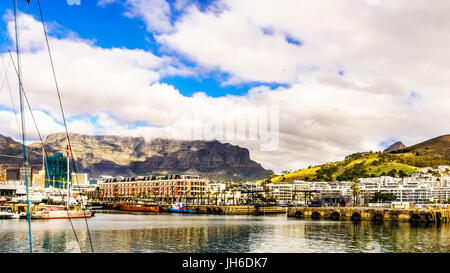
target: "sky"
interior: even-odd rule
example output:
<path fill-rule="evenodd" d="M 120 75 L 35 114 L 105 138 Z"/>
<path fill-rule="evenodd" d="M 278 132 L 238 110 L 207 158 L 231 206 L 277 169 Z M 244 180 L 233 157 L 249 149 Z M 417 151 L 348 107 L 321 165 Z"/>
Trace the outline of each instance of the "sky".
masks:
<path fill-rule="evenodd" d="M 447 12 L 450 8 L 450 2 L 443 0 L 432 1 L 370 0 L 315 1 L 303 0 L 272 1 L 268 0 L 197 0 L 40 0 L 58 84 L 69 129 L 71 133 L 144 137 L 148 140 L 159 137 L 181 139 L 214 139 L 248 148 L 252 159 L 275 172 L 298 169 L 331 161 L 337 161 L 354 152 L 382 150 L 398 140 L 410 145 L 450 132 L 450 97 L 449 93 L 450 65 L 450 23 Z M 20 63 L 23 84 L 40 131 L 43 136 L 64 130 L 37 1 L 18 0 Z M 13 5 L 12 1 L 0 1 L 0 26 L 2 33 L 0 40 L 0 133 L 19 140 L 19 106 L 18 83 L 11 57 L 16 61 Z M 38 136 L 29 112 L 25 111 L 27 141 L 38 141 Z"/>

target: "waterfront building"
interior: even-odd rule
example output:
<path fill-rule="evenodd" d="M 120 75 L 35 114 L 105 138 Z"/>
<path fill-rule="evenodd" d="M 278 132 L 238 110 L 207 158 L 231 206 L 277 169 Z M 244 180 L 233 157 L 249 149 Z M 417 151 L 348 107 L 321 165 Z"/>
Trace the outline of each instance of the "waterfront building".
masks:
<path fill-rule="evenodd" d="M 207 191 L 208 191 L 212 193 L 218 192 L 220 193 L 224 190 L 226 189 L 226 184 L 221 182 L 209 182 Z"/>
<path fill-rule="evenodd" d="M 85 187 L 89 185 L 89 182 L 87 173 L 72 173 L 71 176 L 71 185 L 77 185 L 83 187 Z"/>
<path fill-rule="evenodd" d="M 14 185 L 10 185 L 6 184 L 4 185 L 0 185 L 0 197 L 3 197 L 9 199 L 12 197 L 15 197 L 16 195 L 17 187 L 19 186 Z"/>
<path fill-rule="evenodd" d="M 32 182 L 33 187 L 45 188 L 45 171 L 40 169 L 38 173 L 33 175 L 33 184 Z"/>
<path fill-rule="evenodd" d="M 28 186 L 31 186 L 32 184 L 33 173 L 33 169 L 29 162 L 26 164 L 26 172 L 25 169 L 25 165 L 23 164 L 22 164 L 18 167 L 14 167 L 6 169 L 6 183 L 4 184 L 15 185 L 20 185 L 24 186 L 26 184 L 25 179 L 25 173 L 27 180 Z"/>
<path fill-rule="evenodd" d="M 66 189 L 67 171 L 67 157 L 60 153 L 55 153 L 51 156 L 48 156 L 46 160 L 45 183 L 45 187 L 63 188 Z M 69 166 L 69 176 L 72 172 L 72 168 L 70 163 Z"/>
<path fill-rule="evenodd" d="M 267 186 L 269 190 L 269 194 L 273 196 L 279 203 L 284 204 L 290 203 L 294 201 L 294 195 L 293 188 L 294 190 L 294 185 L 290 183 L 272 183 L 267 185 Z"/>
<path fill-rule="evenodd" d="M 98 185 L 101 192 L 101 198 L 105 200 L 123 200 L 139 198 L 160 202 L 175 202 L 182 201 L 188 203 L 202 203 L 207 199 L 208 180 L 196 175 L 170 175 L 152 176 L 124 177 L 106 179 L 103 183 Z"/>

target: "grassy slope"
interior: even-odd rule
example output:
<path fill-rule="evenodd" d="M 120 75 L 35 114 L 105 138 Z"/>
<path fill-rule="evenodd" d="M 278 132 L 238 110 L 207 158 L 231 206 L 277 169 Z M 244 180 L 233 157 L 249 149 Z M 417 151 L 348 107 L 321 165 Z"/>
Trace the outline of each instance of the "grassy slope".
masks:
<path fill-rule="evenodd" d="M 279 182 L 283 181 L 288 182 L 294 180 L 323 181 L 332 181 L 337 180 L 339 176 L 344 180 L 342 176 L 346 173 L 351 173 L 360 174 L 365 171 L 364 175 L 355 175 L 362 177 L 369 177 L 374 176 L 378 177 L 384 174 L 385 175 L 394 169 L 398 172 L 401 170 L 408 176 L 419 168 L 417 167 L 406 164 L 400 159 L 413 156 L 409 154 L 403 155 L 388 155 L 378 154 L 368 154 L 370 155 L 365 155 L 360 158 L 351 159 L 332 163 L 327 163 L 322 165 L 301 169 L 297 171 L 288 173 L 278 176 L 272 177 L 270 182 Z M 322 178 L 317 176 L 317 172 L 321 170 L 331 169 L 334 168 L 337 170 L 329 172 L 332 175 L 326 175 Z"/>
<path fill-rule="evenodd" d="M 364 154 L 357 154 L 351 155 L 349 159 L 342 161 L 330 163 L 303 169 L 278 176 L 270 176 L 270 182 L 279 182 L 283 181 L 288 182 L 294 180 L 322 181 L 347 180 L 360 177 L 366 177 L 386 175 L 391 171 L 395 169 L 397 174 L 401 171 L 408 176 L 421 167 L 436 167 L 439 165 L 450 165 L 450 134 L 437 137 L 409 147 L 397 152 L 389 154 L 378 153 Z"/>

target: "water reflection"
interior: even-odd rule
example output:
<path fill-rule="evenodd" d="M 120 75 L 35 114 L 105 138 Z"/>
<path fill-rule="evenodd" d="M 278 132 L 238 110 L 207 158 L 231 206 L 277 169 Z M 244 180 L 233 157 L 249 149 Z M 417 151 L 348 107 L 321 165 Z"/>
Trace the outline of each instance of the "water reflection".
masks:
<path fill-rule="evenodd" d="M 238 216 L 157 214 L 108 212 L 106 213 L 97 213 L 95 217 L 87 220 L 95 252 L 264 252 L 450 252 L 450 225 L 413 225 L 401 222 L 385 222 L 377 223 L 366 221 L 355 223 L 348 221 L 309 221 L 288 218 L 284 215 L 276 216 Z M 91 252 L 89 238 L 84 219 L 73 219 L 72 223 L 76 231 L 74 233 L 68 220 L 41 220 L 31 221 L 34 252 L 80 252 L 80 247 L 83 252 Z M 26 220 L 6 220 L 0 224 L 0 252 L 28 252 L 28 233 Z"/>

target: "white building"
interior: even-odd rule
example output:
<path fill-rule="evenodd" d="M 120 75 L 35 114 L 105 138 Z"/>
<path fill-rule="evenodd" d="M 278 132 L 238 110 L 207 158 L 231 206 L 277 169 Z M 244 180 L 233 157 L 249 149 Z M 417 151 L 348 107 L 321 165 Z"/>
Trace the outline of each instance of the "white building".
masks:
<path fill-rule="evenodd" d="M 272 183 L 267 185 L 268 189 L 269 187 L 269 192 L 273 197 L 277 199 L 279 203 L 284 204 L 292 202 L 294 197 L 294 185 L 289 183 Z"/>
<path fill-rule="evenodd" d="M 210 182 L 208 185 L 207 191 L 210 191 L 212 193 L 217 193 L 215 192 L 222 193 L 226 188 L 226 184 L 221 182 Z"/>

